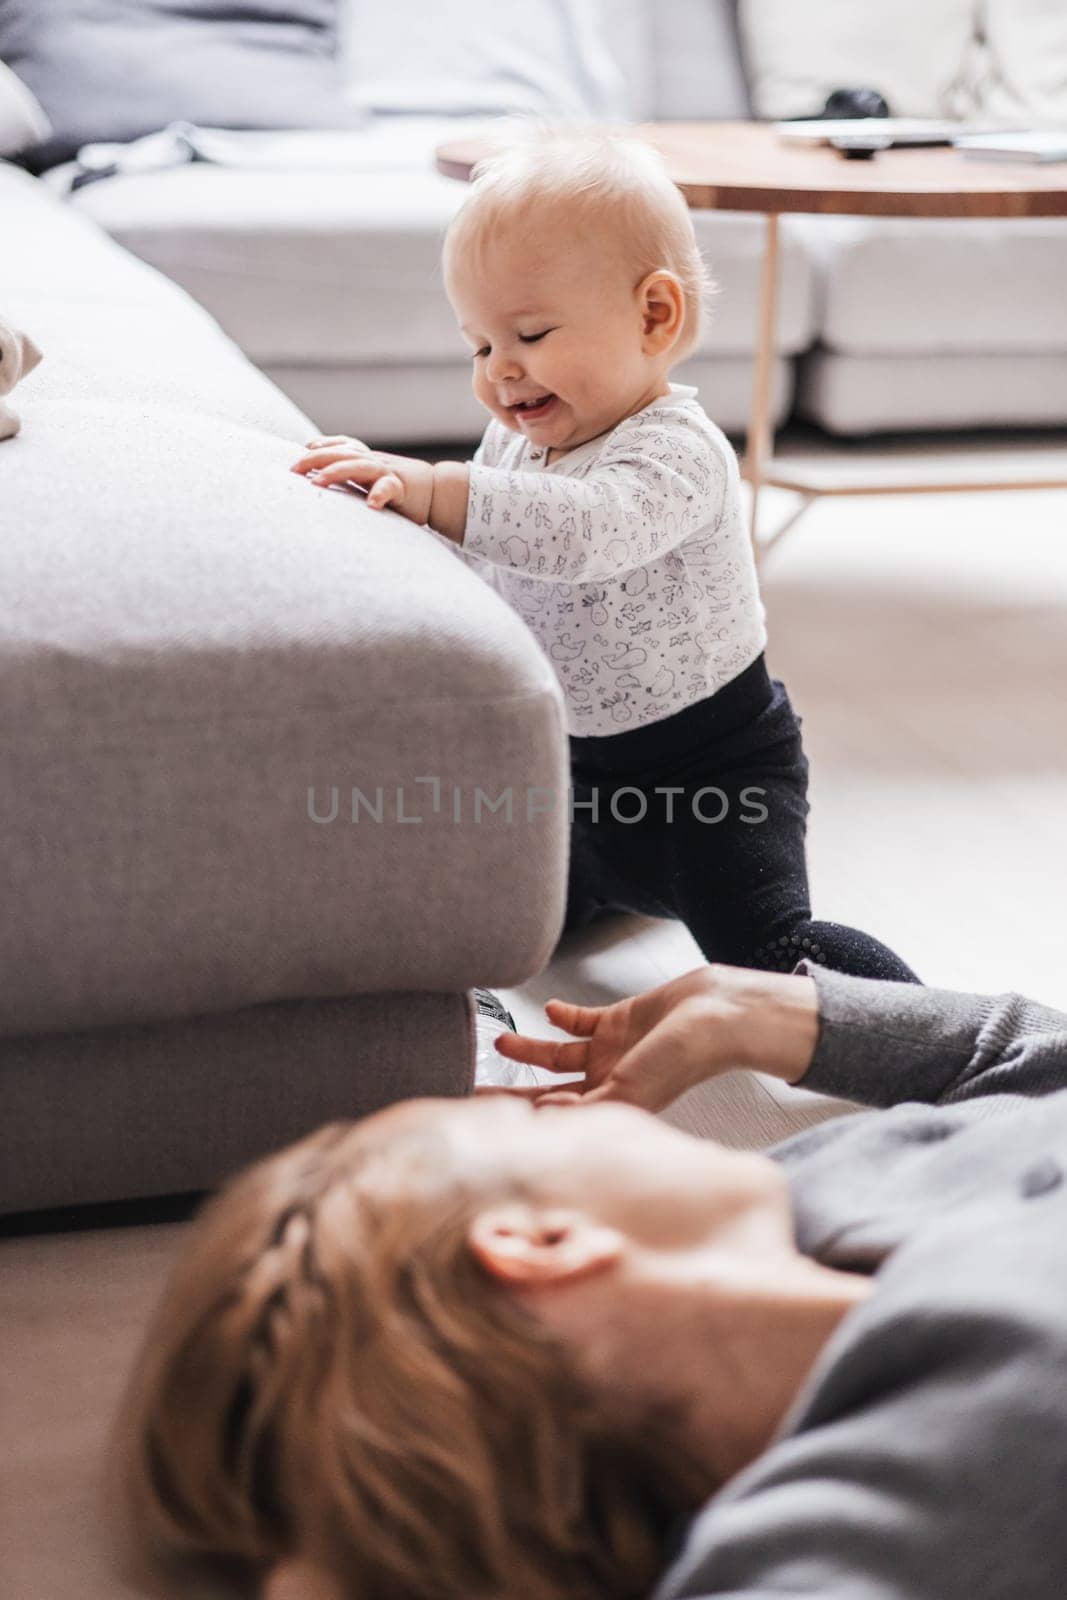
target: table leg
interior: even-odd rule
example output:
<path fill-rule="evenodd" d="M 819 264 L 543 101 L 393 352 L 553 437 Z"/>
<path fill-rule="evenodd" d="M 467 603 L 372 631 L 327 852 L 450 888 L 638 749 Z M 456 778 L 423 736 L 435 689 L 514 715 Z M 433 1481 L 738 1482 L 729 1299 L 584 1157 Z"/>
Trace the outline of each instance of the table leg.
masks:
<path fill-rule="evenodd" d="M 773 445 L 772 412 L 772 383 L 774 367 L 777 312 L 779 245 L 779 215 L 772 213 L 766 217 L 766 231 L 761 280 L 758 337 L 750 419 L 743 472 L 751 486 L 751 538 L 758 555 L 757 534 L 758 505 L 764 465 L 771 454 Z"/>

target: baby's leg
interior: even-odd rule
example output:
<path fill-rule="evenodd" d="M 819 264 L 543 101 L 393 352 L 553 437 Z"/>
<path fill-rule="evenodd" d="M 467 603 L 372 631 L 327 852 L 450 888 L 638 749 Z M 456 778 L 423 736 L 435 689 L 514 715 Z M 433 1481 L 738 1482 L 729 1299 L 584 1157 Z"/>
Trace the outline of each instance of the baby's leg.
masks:
<path fill-rule="evenodd" d="M 759 662 L 719 699 L 694 708 L 670 727 L 669 745 L 655 728 L 596 742 L 572 741 L 574 813 L 566 927 L 578 928 L 611 909 L 680 919 L 688 926 L 708 961 L 788 971 L 804 956 L 851 975 L 918 982 L 912 970 L 881 942 L 853 928 L 812 919 L 805 850 L 808 764 L 802 748 L 799 724 L 782 684 L 770 681 Z M 751 693 L 752 699 L 736 717 L 740 695 Z"/>
<path fill-rule="evenodd" d="M 565 932 L 583 928 L 599 918 L 620 911 L 646 916 L 671 917 L 677 915 L 655 892 L 660 872 L 660 851 L 655 842 L 655 830 L 644 823 L 621 823 L 611 814 L 611 796 L 622 785 L 607 781 L 597 792 L 575 776 L 573 793 L 576 804 L 571 829 Z M 596 821 L 592 820 L 591 809 L 595 807 Z M 632 811 L 633 796 L 627 796 Z"/>
<path fill-rule="evenodd" d="M 567 932 L 584 927 L 607 912 L 608 887 L 599 871 L 595 847 L 595 836 L 591 836 L 588 829 L 576 820 L 571 826 L 566 913 L 564 928 Z"/>
<path fill-rule="evenodd" d="M 763 838 L 722 837 L 714 842 L 693 833 L 680 848 L 684 859 L 676 868 L 676 914 L 686 923 L 707 959 L 738 965 L 789 972 L 803 956 L 850 975 L 908 982 L 919 981 L 914 973 L 893 951 L 872 936 L 848 926 L 811 918 L 802 832 L 789 816 L 790 802 L 771 782 L 763 782 L 769 814 Z"/>
<path fill-rule="evenodd" d="M 918 983 L 916 975 L 893 951 L 872 936 L 850 927 L 812 918 L 805 851 L 807 766 L 797 731 L 757 757 L 747 770 L 735 770 L 719 784 L 731 805 L 719 823 L 699 822 L 688 805 L 682 811 L 682 826 L 664 830 L 664 879 L 672 884 L 674 913 L 687 925 L 708 960 L 788 972 L 805 955 L 829 968 L 858 976 Z M 700 810 L 715 815 L 713 803 L 706 800 Z"/>

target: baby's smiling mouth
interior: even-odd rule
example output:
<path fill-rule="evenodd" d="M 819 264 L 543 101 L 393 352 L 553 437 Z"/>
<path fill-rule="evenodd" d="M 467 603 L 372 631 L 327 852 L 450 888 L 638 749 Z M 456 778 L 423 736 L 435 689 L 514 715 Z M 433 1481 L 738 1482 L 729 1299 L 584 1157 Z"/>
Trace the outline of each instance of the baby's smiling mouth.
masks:
<path fill-rule="evenodd" d="M 556 397 L 549 392 L 526 400 L 513 403 L 507 407 L 515 416 L 535 416 L 546 412 L 550 405 L 555 401 Z"/>

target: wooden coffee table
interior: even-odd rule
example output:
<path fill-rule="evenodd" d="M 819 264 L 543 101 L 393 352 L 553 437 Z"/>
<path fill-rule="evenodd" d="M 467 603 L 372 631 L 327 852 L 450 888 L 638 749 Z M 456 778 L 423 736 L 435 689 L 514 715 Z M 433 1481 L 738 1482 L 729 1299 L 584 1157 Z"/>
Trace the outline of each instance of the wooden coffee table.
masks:
<path fill-rule="evenodd" d="M 737 123 L 650 123 L 627 129 L 657 147 L 691 208 L 763 213 L 766 223 L 753 395 L 743 471 L 752 489 L 752 533 L 755 542 L 760 489 L 764 484 L 791 490 L 803 496 L 799 509 L 773 533 L 757 542 L 764 551 L 820 496 L 1067 487 L 1067 451 L 1046 451 L 1031 475 L 997 475 L 983 469 L 982 461 L 955 477 L 936 472 L 910 472 L 900 456 L 880 478 L 820 470 L 818 457 L 790 467 L 774 459 L 771 402 L 779 280 L 779 218 L 786 213 L 928 218 L 1021 218 L 1067 216 L 1067 164 L 1043 166 L 971 160 L 950 148 L 890 149 L 867 161 L 847 160 L 829 148 L 785 145 L 767 124 Z M 466 180 L 477 161 L 493 150 L 493 137 L 442 144 L 437 151 L 437 168 L 444 174 Z"/>

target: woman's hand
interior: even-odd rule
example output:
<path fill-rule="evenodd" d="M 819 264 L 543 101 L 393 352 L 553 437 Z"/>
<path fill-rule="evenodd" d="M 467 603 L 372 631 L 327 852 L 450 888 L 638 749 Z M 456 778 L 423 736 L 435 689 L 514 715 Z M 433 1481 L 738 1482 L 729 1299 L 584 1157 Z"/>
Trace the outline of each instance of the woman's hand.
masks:
<path fill-rule="evenodd" d="M 552 999 L 545 1008 L 549 1021 L 575 1037 L 567 1043 L 508 1033 L 497 1036 L 496 1048 L 502 1056 L 563 1074 L 584 1074 L 583 1082 L 562 1088 L 519 1091 L 539 1103 L 562 1104 L 620 1100 L 658 1112 L 699 1082 L 739 1068 L 759 1069 L 793 1084 L 803 1077 L 811 1062 L 818 1036 L 818 1007 L 814 981 L 810 977 L 774 974 L 709 964 L 631 999 L 603 1007 L 583 1007 Z"/>
<path fill-rule="evenodd" d="M 351 483 L 367 490 L 367 503 L 373 510 L 391 506 L 411 521 L 424 525 L 430 522 L 434 488 L 434 466 L 424 461 L 374 450 L 359 440 L 345 436 L 334 436 L 309 441 L 306 454 L 293 464 L 292 471 L 306 476 L 318 487 L 330 488 Z"/>

